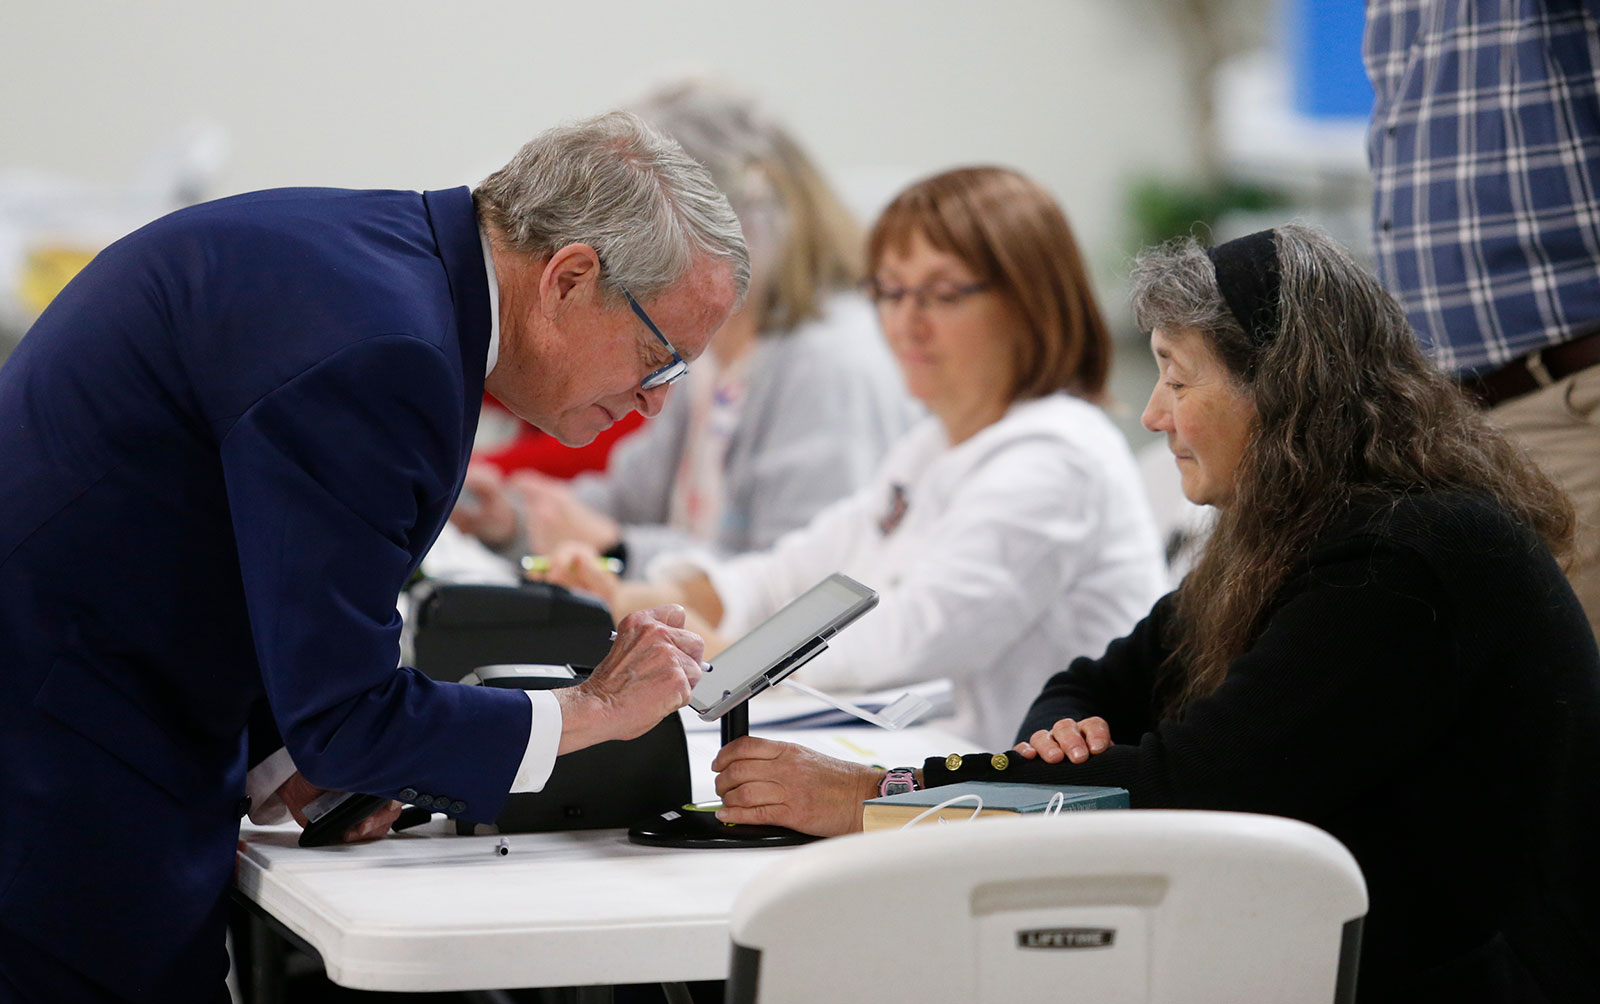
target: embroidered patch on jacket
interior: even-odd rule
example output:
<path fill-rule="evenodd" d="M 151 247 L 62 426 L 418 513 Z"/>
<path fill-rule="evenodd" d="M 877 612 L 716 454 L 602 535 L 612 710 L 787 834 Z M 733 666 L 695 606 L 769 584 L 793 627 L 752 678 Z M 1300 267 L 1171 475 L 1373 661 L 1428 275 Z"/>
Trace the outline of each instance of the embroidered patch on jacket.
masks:
<path fill-rule="evenodd" d="M 905 486 L 894 482 L 890 487 L 890 498 L 887 513 L 878 521 L 878 528 L 884 536 L 890 535 L 901 523 L 908 509 L 908 504 Z"/>

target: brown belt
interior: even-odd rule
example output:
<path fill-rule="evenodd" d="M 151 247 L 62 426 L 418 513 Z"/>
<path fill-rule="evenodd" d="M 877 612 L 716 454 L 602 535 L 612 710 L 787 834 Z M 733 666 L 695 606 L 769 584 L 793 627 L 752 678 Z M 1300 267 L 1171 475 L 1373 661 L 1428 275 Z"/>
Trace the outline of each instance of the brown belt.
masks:
<path fill-rule="evenodd" d="M 1533 352 L 1497 369 L 1461 380 L 1463 390 L 1485 408 L 1490 408 L 1558 381 L 1600 363 L 1600 326 L 1583 333 L 1568 341 Z"/>

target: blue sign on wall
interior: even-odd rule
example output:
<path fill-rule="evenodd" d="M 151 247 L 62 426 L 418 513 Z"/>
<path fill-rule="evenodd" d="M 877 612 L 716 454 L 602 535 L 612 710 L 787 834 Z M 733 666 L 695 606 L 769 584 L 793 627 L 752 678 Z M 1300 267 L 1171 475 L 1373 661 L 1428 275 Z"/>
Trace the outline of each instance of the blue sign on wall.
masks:
<path fill-rule="evenodd" d="M 1286 0 L 1286 26 L 1289 33 L 1289 56 L 1293 70 L 1295 111 L 1312 118 L 1368 117 L 1371 113 L 1373 94 L 1361 60 L 1361 44 L 1366 4 L 1360 0 Z"/>

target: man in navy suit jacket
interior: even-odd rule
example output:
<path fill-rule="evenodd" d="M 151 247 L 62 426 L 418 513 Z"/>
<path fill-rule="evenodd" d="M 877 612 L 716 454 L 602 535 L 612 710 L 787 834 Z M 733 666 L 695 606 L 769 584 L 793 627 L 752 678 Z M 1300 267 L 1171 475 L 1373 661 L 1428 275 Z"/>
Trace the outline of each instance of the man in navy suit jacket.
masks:
<path fill-rule="evenodd" d="M 700 669 L 701 644 L 671 607 L 623 622 L 614 650 L 585 685 L 542 694 L 437 683 L 398 663 L 396 597 L 451 511 L 463 479 L 484 389 L 563 442 L 580 444 L 634 409 L 653 415 L 685 361 L 694 359 L 741 299 L 749 270 L 736 218 L 701 167 L 631 116 L 615 114 L 542 134 L 474 192 L 265 191 L 193 207 L 160 219 L 107 249 L 50 305 L 0 373 L 0 829 L 0 1000 L 225 1000 L 224 910 L 250 765 L 281 744 L 300 773 L 275 793 L 295 811 L 321 787 L 421 799 L 468 821 L 494 820 L 508 792 L 540 788 L 557 753 L 642 733 L 685 702 Z"/>

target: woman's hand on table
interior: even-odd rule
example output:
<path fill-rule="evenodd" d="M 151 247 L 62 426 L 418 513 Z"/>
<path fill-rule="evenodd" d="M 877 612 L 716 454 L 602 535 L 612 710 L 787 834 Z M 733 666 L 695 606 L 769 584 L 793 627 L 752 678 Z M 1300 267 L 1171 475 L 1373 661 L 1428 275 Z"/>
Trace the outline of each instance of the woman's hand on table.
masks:
<path fill-rule="evenodd" d="M 877 796 L 884 772 L 876 768 L 838 760 L 801 746 L 746 735 L 730 743 L 718 753 L 711 766 L 717 773 L 715 788 L 724 805 L 715 815 L 723 822 L 786 826 L 807 833 L 828 837 L 862 830 L 862 801 Z"/>
<path fill-rule="evenodd" d="M 1013 750 L 1028 760 L 1037 757 L 1048 763 L 1059 763 L 1064 759 L 1074 763 L 1085 763 L 1091 755 L 1103 752 L 1113 746 L 1107 722 L 1099 716 L 1083 720 L 1061 719 L 1049 730 L 1037 730 L 1028 740 L 1017 743 Z"/>

